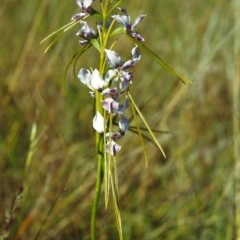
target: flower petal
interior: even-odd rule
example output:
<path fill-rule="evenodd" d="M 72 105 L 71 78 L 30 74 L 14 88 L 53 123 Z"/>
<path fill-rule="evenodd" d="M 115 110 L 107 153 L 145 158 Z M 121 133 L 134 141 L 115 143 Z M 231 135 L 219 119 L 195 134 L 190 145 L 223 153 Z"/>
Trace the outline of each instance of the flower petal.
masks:
<path fill-rule="evenodd" d="M 114 88 L 107 88 L 102 91 L 102 95 L 106 97 L 110 97 L 114 99 L 119 99 L 120 95 L 120 94 L 117 89 L 116 87 Z"/>
<path fill-rule="evenodd" d="M 93 128 L 99 133 L 103 133 L 104 131 L 104 119 L 102 115 L 98 112 L 97 111 L 93 119 Z"/>
<path fill-rule="evenodd" d="M 120 58 L 119 54 L 114 51 L 106 49 L 105 50 L 106 56 L 108 64 L 110 67 L 115 68 L 119 67 L 122 63 L 121 60 L 121 56 Z"/>
<path fill-rule="evenodd" d="M 109 97 L 102 101 L 102 107 L 110 113 L 117 111 L 119 107 L 119 103 L 111 98 L 112 97 Z"/>
<path fill-rule="evenodd" d="M 116 79 L 117 69 L 109 69 L 105 75 L 104 80 L 105 78 L 105 84 L 107 84 L 111 81 L 115 80 Z"/>
<path fill-rule="evenodd" d="M 88 15 L 86 12 L 82 12 L 77 14 L 76 14 L 72 16 L 71 20 L 77 21 Z"/>
<path fill-rule="evenodd" d="M 98 90 L 102 89 L 105 83 L 101 76 L 100 75 L 99 71 L 96 69 L 95 69 L 92 74 L 91 77 L 91 84 L 92 88 Z"/>
<path fill-rule="evenodd" d="M 136 44 L 135 46 L 131 51 L 132 56 L 132 60 L 136 63 L 137 62 L 141 59 L 141 55 L 139 51 L 139 48 Z"/>
<path fill-rule="evenodd" d="M 91 72 L 87 69 L 85 68 L 81 68 L 78 74 L 78 77 L 80 81 L 84 84 L 88 86 L 90 83 L 91 76 Z"/>
<path fill-rule="evenodd" d="M 140 15 L 131 26 L 131 30 L 134 30 L 137 26 L 144 18 L 146 15 Z"/>
<path fill-rule="evenodd" d="M 114 156 L 121 150 L 121 146 L 116 143 L 116 142 L 112 140 L 106 143 L 106 151 L 108 152 L 113 156 Z"/>
<path fill-rule="evenodd" d="M 76 0 L 77 5 L 81 8 L 82 11 L 84 11 L 91 5 L 94 0 Z"/>
<path fill-rule="evenodd" d="M 129 15 L 113 15 L 112 18 L 113 18 L 119 23 L 126 29 L 127 29 L 130 23 L 130 19 Z"/>
<path fill-rule="evenodd" d="M 129 124 L 128 119 L 123 115 L 121 115 L 120 118 L 118 125 L 120 130 L 124 133 L 128 130 Z"/>

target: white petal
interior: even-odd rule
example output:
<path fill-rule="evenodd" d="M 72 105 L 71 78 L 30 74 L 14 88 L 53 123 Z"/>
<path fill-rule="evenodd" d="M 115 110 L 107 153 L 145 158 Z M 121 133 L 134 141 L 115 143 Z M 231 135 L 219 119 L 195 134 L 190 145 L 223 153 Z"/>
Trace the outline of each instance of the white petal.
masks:
<path fill-rule="evenodd" d="M 100 75 L 99 71 L 96 69 L 95 69 L 92 74 L 91 77 L 91 85 L 94 89 L 98 90 L 102 88 L 103 88 L 103 87 L 105 83 L 101 76 Z"/>
<path fill-rule="evenodd" d="M 84 1 L 84 6 L 87 8 L 91 5 L 94 0 L 84 0 L 83 3 Z"/>
<path fill-rule="evenodd" d="M 108 70 L 105 76 L 105 81 L 107 85 L 110 81 L 115 79 L 117 72 L 117 70 L 115 69 L 111 69 L 109 70 Z"/>
<path fill-rule="evenodd" d="M 121 65 L 121 58 L 118 53 L 115 53 L 117 52 L 111 50 L 105 49 L 106 56 L 108 61 L 109 66 L 113 68 L 117 67 Z"/>
<path fill-rule="evenodd" d="M 139 51 L 139 47 L 137 45 L 131 50 L 132 58 L 133 56 L 132 60 L 135 62 L 139 61 L 141 59 L 141 55 Z"/>
<path fill-rule="evenodd" d="M 120 15 L 122 16 L 118 15 L 113 15 L 112 18 L 114 18 L 118 23 L 122 24 L 124 28 L 127 28 L 129 23 L 130 23 L 130 17 L 127 15 Z"/>
<path fill-rule="evenodd" d="M 91 72 L 87 69 L 85 68 L 81 68 L 78 74 L 78 77 L 81 82 L 86 85 L 89 85 L 90 83 L 91 76 Z"/>
<path fill-rule="evenodd" d="M 104 119 L 102 115 L 98 112 L 97 111 L 93 119 L 93 128 L 99 133 L 103 133 L 104 131 Z"/>

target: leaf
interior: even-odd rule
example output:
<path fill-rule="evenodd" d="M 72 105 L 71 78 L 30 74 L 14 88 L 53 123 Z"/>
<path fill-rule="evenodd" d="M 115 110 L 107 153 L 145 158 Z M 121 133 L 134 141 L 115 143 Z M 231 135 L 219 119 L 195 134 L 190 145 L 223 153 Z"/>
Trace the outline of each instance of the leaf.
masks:
<path fill-rule="evenodd" d="M 137 117 L 136 116 L 135 108 L 133 103 L 131 100 L 131 104 L 133 115 L 133 116 L 136 126 L 138 135 L 139 135 L 141 143 L 143 150 L 145 160 L 146 166 L 147 168 L 148 164 L 148 159 L 145 146 L 143 139 L 143 138 L 140 127 L 138 121 Z"/>
<path fill-rule="evenodd" d="M 94 38 L 90 40 L 91 43 L 100 53 L 101 49 L 100 51 L 101 48 L 99 43 L 96 38 Z"/>
<path fill-rule="evenodd" d="M 179 74 L 171 67 L 160 57 L 151 50 L 145 45 L 142 43 L 138 41 L 134 38 L 130 36 L 130 37 L 135 43 L 136 44 L 144 51 L 157 63 L 164 69 L 169 73 L 174 76 L 176 77 L 184 83 L 184 84 L 191 83 L 191 81 L 183 76 Z"/>
<path fill-rule="evenodd" d="M 129 91 L 127 92 L 128 94 L 128 96 L 134 107 L 137 112 L 145 125 L 148 130 L 148 131 L 152 138 L 154 142 L 160 150 L 162 153 L 165 159 L 166 157 L 166 155 L 158 141 L 153 133 L 146 120 L 137 106 L 132 97 Z"/>
<path fill-rule="evenodd" d="M 68 23 L 57 30 L 53 32 L 43 39 L 40 43 L 41 44 L 53 37 L 55 37 L 54 39 L 48 46 L 45 50 L 44 52 L 46 53 L 55 43 L 63 34 L 64 33 L 73 27 L 80 22 L 78 21 L 72 21 Z"/>
<path fill-rule="evenodd" d="M 90 48 L 93 45 L 89 44 L 79 50 L 75 55 L 74 53 L 74 55 L 67 65 L 65 69 L 62 82 L 62 88 L 64 93 L 65 91 L 65 87 L 66 77 L 69 69 L 72 64 L 73 66 L 73 75 L 75 79 L 76 65 L 77 61 L 82 54 Z"/>
<path fill-rule="evenodd" d="M 111 37 L 121 34 L 125 33 L 125 29 L 123 27 L 119 27 L 115 29 L 111 32 L 110 37 Z"/>
<path fill-rule="evenodd" d="M 114 184 L 112 176 L 112 174 L 110 178 L 112 191 L 113 197 L 113 202 L 115 215 L 116 219 L 117 227 L 119 235 L 119 239 L 122 240 L 123 240 L 122 228 L 121 217 L 118 204 L 117 194 Z"/>

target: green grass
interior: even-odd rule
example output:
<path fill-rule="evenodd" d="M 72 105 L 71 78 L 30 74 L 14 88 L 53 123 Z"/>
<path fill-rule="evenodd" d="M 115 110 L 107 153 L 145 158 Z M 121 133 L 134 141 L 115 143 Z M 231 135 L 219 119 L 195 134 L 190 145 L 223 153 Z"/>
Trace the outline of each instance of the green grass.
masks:
<path fill-rule="evenodd" d="M 139 30 L 145 36 L 146 44 L 181 73 L 194 81 L 191 85 L 184 85 L 163 71 L 147 56 L 143 54 L 143 60 L 136 68 L 136 76 L 132 91 L 151 126 L 167 132 L 157 135 L 167 155 L 166 161 L 152 143 L 146 142 L 149 158 L 149 165 L 146 169 L 140 142 L 136 135 L 128 133 L 122 142 L 123 149 L 118 160 L 120 204 L 123 221 L 124 239 L 154 240 L 163 239 L 229 240 L 236 239 L 235 212 L 234 166 L 233 142 L 239 144 L 239 131 L 236 127 L 236 123 L 239 119 L 239 102 L 233 96 L 233 91 L 239 78 L 233 79 L 234 64 L 233 51 L 233 42 L 238 43 L 237 35 L 234 31 L 234 9 L 228 1 L 204 0 L 198 2 L 189 0 L 147 1 L 133 1 L 126 2 L 133 17 L 145 12 L 148 16 L 142 23 Z M 13 1 L 3 1 L 0 12 L 1 21 L 0 28 L 1 38 L 0 59 L 0 97 L 0 184 L 0 235 L 9 232 L 9 239 L 78 239 L 89 240 L 90 218 L 96 173 L 96 160 L 92 122 L 92 101 L 85 87 L 75 80 L 69 71 L 65 85 L 66 95 L 62 90 L 62 79 L 66 65 L 79 46 L 74 31 L 68 32 L 48 54 L 44 54 L 44 46 L 38 44 L 45 36 L 68 22 L 72 14 L 78 11 L 74 1 L 40 1 L 42 2 L 23 0 L 17 4 Z M 97 222 L 98 240 L 117 239 L 117 233 L 112 206 L 105 210 L 103 193 L 100 204 L 101 208 Z M 84 54 L 78 64 L 78 68 L 96 64 L 93 50 L 90 54 Z M 34 123 L 37 129 L 35 139 L 29 140 Z M 23 197 L 15 198 L 21 186 L 25 187 Z M 234 116 L 236 130 L 232 131 L 232 120 Z M 12 218 L 12 222 L 7 224 L 8 217 Z M 129 47 L 126 42 L 121 48 Z"/>

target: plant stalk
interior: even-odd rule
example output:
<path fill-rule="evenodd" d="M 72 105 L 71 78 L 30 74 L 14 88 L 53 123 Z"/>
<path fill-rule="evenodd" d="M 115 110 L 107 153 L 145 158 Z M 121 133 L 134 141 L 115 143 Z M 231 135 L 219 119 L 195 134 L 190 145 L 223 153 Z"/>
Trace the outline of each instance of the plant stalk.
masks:
<path fill-rule="evenodd" d="M 103 178 L 103 161 L 104 159 L 102 151 L 102 147 L 103 140 L 102 142 L 102 137 L 98 132 L 96 135 L 97 148 L 98 154 L 98 159 L 97 176 L 95 190 L 95 194 L 93 203 L 92 207 L 91 218 L 91 240 L 96 240 L 96 223 L 97 213 L 99 202 L 99 200 L 101 189 Z"/>

